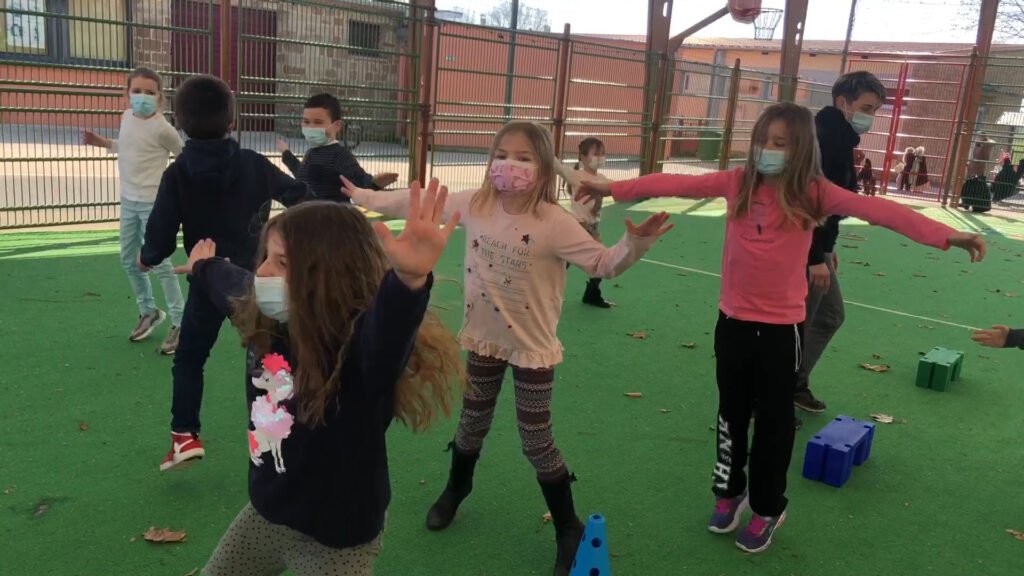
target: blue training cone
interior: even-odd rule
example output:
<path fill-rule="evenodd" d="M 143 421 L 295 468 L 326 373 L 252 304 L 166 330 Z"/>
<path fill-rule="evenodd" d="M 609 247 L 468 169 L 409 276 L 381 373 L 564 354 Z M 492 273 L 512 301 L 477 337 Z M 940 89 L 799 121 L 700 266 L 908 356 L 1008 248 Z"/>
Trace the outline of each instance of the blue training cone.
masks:
<path fill-rule="evenodd" d="M 598 514 L 594 514 L 588 518 L 582 539 L 578 549 L 570 576 L 610 576 L 611 572 L 608 547 L 606 536 L 606 527 L 604 517 Z"/>

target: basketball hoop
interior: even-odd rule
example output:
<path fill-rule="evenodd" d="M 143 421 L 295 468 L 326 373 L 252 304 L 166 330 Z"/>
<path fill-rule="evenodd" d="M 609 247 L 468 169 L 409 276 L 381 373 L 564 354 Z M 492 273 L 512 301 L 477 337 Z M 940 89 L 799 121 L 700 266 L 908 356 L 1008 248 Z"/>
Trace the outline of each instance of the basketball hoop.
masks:
<path fill-rule="evenodd" d="M 783 15 L 783 10 L 774 8 L 762 8 L 754 21 L 755 35 L 755 39 L 762 40 L 772 40 L 776 29 Z"/>

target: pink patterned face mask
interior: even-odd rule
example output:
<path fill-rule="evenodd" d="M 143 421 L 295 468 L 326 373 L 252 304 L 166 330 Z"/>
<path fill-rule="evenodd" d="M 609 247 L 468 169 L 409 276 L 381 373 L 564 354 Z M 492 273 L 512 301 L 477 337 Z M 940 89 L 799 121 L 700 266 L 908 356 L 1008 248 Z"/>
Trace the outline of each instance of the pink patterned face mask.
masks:
<path fill-rule="evenodd" d="M 492 161 L 489 173 L 492 183 L 499 192 L 507 194 L 522 194 L 531 190 L 536 182 L 536 167 L 533 163 L 503 159 L 496 159 Z"/>

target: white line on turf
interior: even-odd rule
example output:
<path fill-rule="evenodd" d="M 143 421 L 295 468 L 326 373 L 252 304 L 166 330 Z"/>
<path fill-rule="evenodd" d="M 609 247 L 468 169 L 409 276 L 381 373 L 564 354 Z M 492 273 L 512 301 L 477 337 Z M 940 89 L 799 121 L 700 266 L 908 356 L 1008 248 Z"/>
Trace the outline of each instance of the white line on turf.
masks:
<path fill-rule="evenodd" d="M 977 328 L 970 326 L 924 316 L 916 315 L 900 311 L 861 303 L 848 300 L 843 300 L 846 304 L 905 317 L 912 318 L 963 329 L 976 330 Z M 720 274 L 716 273 L 643 258 L 641 261 L 652 264 L 669 268 L 681 270 L 698 274 L 720 278 Z"/>

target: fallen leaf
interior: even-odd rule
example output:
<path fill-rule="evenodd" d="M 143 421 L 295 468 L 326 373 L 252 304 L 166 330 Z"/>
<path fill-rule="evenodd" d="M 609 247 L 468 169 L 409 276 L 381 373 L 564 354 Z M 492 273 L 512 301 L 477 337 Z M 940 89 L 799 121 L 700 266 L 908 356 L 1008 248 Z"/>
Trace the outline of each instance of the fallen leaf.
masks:
<path fill-rule="evenodd" d="M 33 517 L 40 517 L 48 511 L 50 504 L 45 502 L 37 505 L 36 509 L 33 513 Z"/>
<path fill-rule="evenodd" d="M 1001 289 L 997 289 L 999 288 L 995 289 L 990 289 L 989 291 L 993 293 L 1001 293 Z"/>
<path fill-rule="evenodd" d="M 89 427 L 88 423 L 84 421 L 80 423 L 79 428 L 80 431 L 86 431 L 90 428 Z"/>
<path fill-rule="evenodd" d="M 668 409 L 660 409 L 659 411 L 662 413 L 669 413 L 672 411 Z"/>
<path fill-rule="evenodd" d="M 94 297 L 99 297 L 102 295 L 96 292 L 88 291 L 84 293 L 85 296 Z"/>
<path fill-rule="evenodd" d="M 903 243 L 901 243 L 901 246 L 904 247 L 909 247 L 909 244 Z"/>
<path fill-rule="evenodd" d="M 978 358 L 988 360 L 992 359 L 991 358 L 991 357 L 986 355 L 980 354 L 978 354 Z"/>
<path fill-rule="evenodd" d="M 854 245 L 842 244 L 842 248 L 849 249 L 859 249 L 859 246 Z"/>
<path fill-rule="evenodd" d="M 696 343 L 692 342 L 687 342 L 689 343 L 683 343 L 681 346 L 688 349 L 693 349 L 697 347 Z"/>
<path fill-rule="evenodd" d="M 884 357 L 880 354 L 875 353 L 873 354 L 872 355 L 873 359 L 879 360 L 883 358 Z"/>
<path fill-rule="evenodd" d="M 904 425 L 908 423 L 908 420 L 904 418 L 899 420 L 899 424 L 900 424 Z"/>
<path fill-rule="evenodd" d="M 931 330 L 934 330 L 935 328 L 934 326 L 926 325 L 919 325 L 919 329 L 920 328 Z"/>
<path fill-rule="evenodd" d="M 874 275 L 881 277 L 882 277 L 886 276 L 886 274 L 882 272 L 878 272 Z"/>
<path fill-rule="evenodd" d="M 173 531 L 169 529 L 151 527 L 143 534 L 143 538 L 147 541 L 157 543 L 176 543 L 183 542 L 186 538 L 186 533 L 183 531 Z"/>
<path fill-rule="evenodd" d="M 638 331 L 634 332 L 630 332 L 626 334 L 635 339 L 642 340 L 646 340 L 647 336 L 646 332 L 642 331 Z"/>
<path fill-rule="evenodd" d="M 711 431 L 716 431 L 716 427 L 714 426 L 708 426 L 708 429 Z"/>
<path fill-rule="evenodd" d="M 941 259 L 937 256 L 927 256 L 927 260 L 928 259 L 937 261 Z"/>
<path fill-rule="evenodd" d="M 642 398 L 643 394 L 639 392 L 628 392 L 630 393 L 625 393 L 625 396 L 631 398 Z"/>
<path fill-rule="evenodd" d="M 866 262 L 859 260 L 853 260 L 849 262 L 852 264 L 859 265 L 863 265 L 867 266 L 868 265 Z"/>
<path fill-rule="evenodd" d="M 3 495 L 8 495 L 12 493 L 16 488 L 15 486 L 10 486 L 12 487 L 5 488 L 3 491 Z"/>
<path fill-rule="evenodd" d="M 842 235 L 839 237 L 841 238 L 850 240 L 863 241 L 866 239 L 864 237 L 851 233 L 847 233 Z"/>
<path fill-rule="evenodd" d="M 553 518 L 552 519 L 552 515 L 550 512 L 546 512 L 546 513 L 542 515 L 542 521 L 543 523 L 547 523 L 552 522 Z"/>
<path fill-rule="evenodd" d="M 134 543 L 136 541 L 136 537 L 132 536 L 129 541 L 130 543 Z"/>
<path fill-rule="evenodd" d="M 927 275 L 918 273 L 914 273 L 913 276 L 913 277 L 920 278 L 927 278 Z"/>
<path fill-rule="evenodd" d="M 194 568 L 194 569 L 184 575 L 185 576 L 195 576 L 198 572 L 198 568 Z"/>
<path fill-rule="evenodd" d="M 1007 292 L 1006 291 L 1005 296 L 1009 297 L 1014 298 L 1018 297 L 1018 294 L 1013 292 Z"/>
<path fill-rule="evenodd" d="M 1016 539 L 1020 541 L 1024 541 L 1024 533 L 1016 530 L 1010 529 L 1006 529 L 1006 532 L 1012 536 Z"/>
<path fill-rule="evenodd" d="M 883 365 L 879 365 L 864 363 L 863 362 L 860 366 L 865 369 L 871 371 L 878 373 L 886 372 L 890 370 L 890 366 L 882 364 Z"/>
<path fill-rule="evenodd" d="M 681 272 L 677 272 L 676 274 L 677 276 L 681 276 L 685 277 L 688 275 L 685 273 Z"/>
<path fill-rule="evenodd" d="M 887 414 L 881 413 L 872 413 L 870 416 L 877 422 L 887 424 L 895 422 L 893 416 Z"/>
<path fill-rule="evenodd" d="M 425 485 L 426 483 L 426 481 L 424 480 L 420 480 L 419 483 L 421 485 Z"/>

